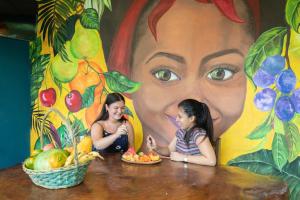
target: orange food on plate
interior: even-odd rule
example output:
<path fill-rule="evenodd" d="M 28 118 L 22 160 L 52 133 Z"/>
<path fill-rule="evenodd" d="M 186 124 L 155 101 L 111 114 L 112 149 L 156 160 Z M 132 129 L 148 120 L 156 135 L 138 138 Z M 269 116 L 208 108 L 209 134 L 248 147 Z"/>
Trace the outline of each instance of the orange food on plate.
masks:
<path fill-rule="evenodd" d="M 156 153 L 152 151 L 147 153 L 147 154 L 143 152 L 139 152 L 138 155 L 133 148 L 129 148 L 128 151 L 123 154 L 122 157 L 124 160 L 134 162 L 151 162 L 158 161 L 160 160 L 160 156 Z"/>

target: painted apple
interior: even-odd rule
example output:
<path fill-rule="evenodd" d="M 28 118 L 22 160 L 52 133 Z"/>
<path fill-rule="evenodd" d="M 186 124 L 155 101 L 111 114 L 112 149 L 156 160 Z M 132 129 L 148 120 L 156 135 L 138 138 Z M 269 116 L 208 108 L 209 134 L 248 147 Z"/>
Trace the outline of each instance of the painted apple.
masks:
<path fill-rule="evenodd" d="M 50 89 L 43 90 L 41 91 L 39 97 L 40 95 L 40 100 L 43 106 L 48 107 L 50 107 L 54 105 L 56 101 L 56 93 L 54 89 L 52 88 L 48 88 Z"/>
<path fill-rule="evenodd" d="M 80 110 L 82 105 L 82 98 L 80 92 L 76 90 L 73 90 L 67 94 L 65 98 L 65 103 L 67 107 L 70 112 L 76 112 Z"/>

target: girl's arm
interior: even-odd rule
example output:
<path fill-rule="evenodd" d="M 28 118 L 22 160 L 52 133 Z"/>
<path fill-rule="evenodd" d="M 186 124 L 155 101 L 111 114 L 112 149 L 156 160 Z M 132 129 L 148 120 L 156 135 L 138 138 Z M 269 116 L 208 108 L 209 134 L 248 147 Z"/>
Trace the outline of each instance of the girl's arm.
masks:
<path fill-rule="evenodd" d="M 170 156 L 171 152 L 174 152 L 176 149 L 176 139 L 177 141 L 176 137 L 172 140 L 170 144 L 166 147 L 157 146 L 155 141 L 153 137 L 149 135 L 147 138 L 147 145 L 150 150 L 153 150 L 159 154 L 163 156 Z"/>
<path fill-rule="evenodd" d="M 216 156 L 213 148 L 210 142 L 208 137 L 204 136 L 201 136 L 197 138 L 196 143 L 201 153 L 201 155 L 183 155 L 182 161 L 185 161 L 190 163 L 201 164 L 199 165 L 215 166 L 216 164 Z"/>
<path fill-rule="evenodd" d="M 103 133 L 104 131 L 103 127 L 99 124 L 98 123 L 94 123 L 92 126 L 91 131 L 91 135 L 94 147 L 97 149 L 104 149 L 111 145 L 119 136 L 123 134 L 123 133 L 126 128 L 121 126 L 118 128 L 116 133 L 108 136 L 107 137 L 103 137 Z"/>
<path fill-rule="evenodd" d="M 132 126 L 130 122 L 128 121 L 126 121 L 126 125 L 125 123 L 128 132 L 127 133 L 128 135 L 129 147 L 134 147 L 134 131 Z"/>

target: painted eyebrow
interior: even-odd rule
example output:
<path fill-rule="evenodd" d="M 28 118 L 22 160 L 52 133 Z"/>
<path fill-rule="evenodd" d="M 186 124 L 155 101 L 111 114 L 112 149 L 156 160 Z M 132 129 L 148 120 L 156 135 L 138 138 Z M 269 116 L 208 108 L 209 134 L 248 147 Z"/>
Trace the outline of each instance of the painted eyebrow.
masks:
<path fill-rule="evenodd" d="M 166 57 L 170 59 L 174 60 L 182 64 L 185 64 L 186 63 L 185 59 L 181 56 L 171 53 L 165 52 L 158 52 L 156 53 L 147 60 L 146 63 L 147 64 L 148 62 L 156 57 Z"/>
<path fill-rule="evenodd" d="M 218 57 L 219 57 L 230 54 L 237 54 L 241 56 L 242 57 L 244 57 L 244 54 L 238 49 L 227 49 L 223 50 L 220 51 L 216 52 L 215 52 L 204 57 L 201 62 L 200 66 L 201 66 L 206 63 L 210 60 L 215 58 Z"/>

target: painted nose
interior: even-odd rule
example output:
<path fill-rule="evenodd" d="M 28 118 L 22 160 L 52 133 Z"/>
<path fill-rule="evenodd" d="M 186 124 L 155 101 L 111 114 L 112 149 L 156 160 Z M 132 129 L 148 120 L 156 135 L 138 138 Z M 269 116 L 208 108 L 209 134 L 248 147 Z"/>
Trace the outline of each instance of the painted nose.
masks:
<path fill-rule="evenodd" d="M 181 98 L 182 100 L 187 99 L 194 99 L 196 100 L 207 104 L 208 102 L 206 98 L 206 96 L 207 88 L 206 88 L 201 80 L 196 80 L 198 81 L 192 81 L 188 82 L 185 88 L 187 89 L 184 92 L 183 90 L 183 94 Z"/>

